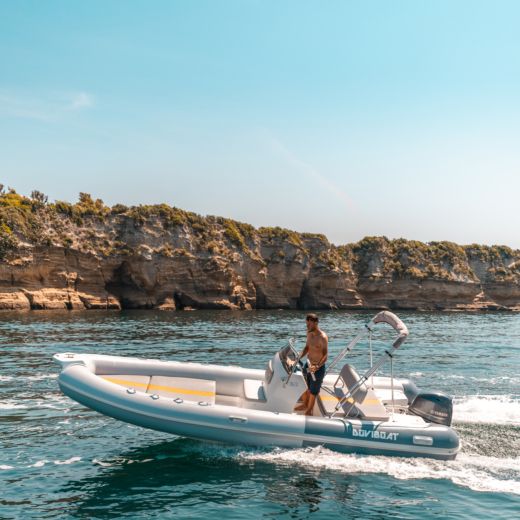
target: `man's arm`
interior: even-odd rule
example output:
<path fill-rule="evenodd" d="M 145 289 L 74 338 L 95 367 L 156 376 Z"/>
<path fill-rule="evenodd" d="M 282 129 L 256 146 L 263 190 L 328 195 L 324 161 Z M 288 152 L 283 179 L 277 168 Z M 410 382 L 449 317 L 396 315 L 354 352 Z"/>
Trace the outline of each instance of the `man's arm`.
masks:
<path fill-rule="evenodd" d="M 307 341 L 307 343 L 302 351 L 299 355 L 297 359 L 297 360 L 301 360 L 308 352 L 309 347 Z M 296 362 L 296 360 L 294 361 L 287 359 L 287 362 L 289 366 L 293 366 Z"/>

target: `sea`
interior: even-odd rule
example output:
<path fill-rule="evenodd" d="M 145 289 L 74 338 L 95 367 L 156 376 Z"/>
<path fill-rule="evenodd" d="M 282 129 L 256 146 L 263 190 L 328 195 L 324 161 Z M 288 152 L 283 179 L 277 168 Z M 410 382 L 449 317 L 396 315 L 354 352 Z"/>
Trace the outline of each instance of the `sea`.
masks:
<path fill-rule="evenodd" d="M 305 312 L 304 311 L 194 311 L 190 312 L 116 311 L 0 313 L 0 519 L 60 518 L 231 519 L 520 519 L 520 315 L 512 313 L 428 313 L 404 312 L 399 314 L 410 330 L 409 340 L 399 349 L 394 366 L 395 375 L 413 379 L 422 390 L 440 390 L 454 397 L 454 426 L 461 439 L 462 450 L 454 461 L 334 453 L 322 447 L 299 449 L 263 448 L 208 443 L 174 436 L 129 425 L 91 411 L 61 394 L 57 382 L 59 368 L 51 359 L 58 352 L 94 353 L 261 368 L 293 336 L 299 349 L 305 345 Z M 329 334 L 331 356 L 339 352 L 375 313 L 331 311 L 320 313 L 320 325 Z M 349 359 L 361 373 L 369 367 L 369 344 L 363 341 L 355 349 Z M 375 333 L 372 344 L 375 359 L 392 343 L 393 331 L 383 328 Z M 385 364 L 380 374 L 388 376 L 390 367 Z"/>

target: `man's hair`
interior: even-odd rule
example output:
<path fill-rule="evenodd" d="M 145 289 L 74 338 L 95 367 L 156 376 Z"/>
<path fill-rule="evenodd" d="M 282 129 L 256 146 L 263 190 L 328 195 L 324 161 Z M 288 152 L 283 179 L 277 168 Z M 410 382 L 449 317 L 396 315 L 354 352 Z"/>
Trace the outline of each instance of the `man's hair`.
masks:
<path fill-rule="evenodd" d="M 311 320 L 309 321 L 319 322 L 319 319 L 317 315 L 313 313 L 309 313 L 308 315 L 307 313 L 306 319 L 307 321 Z"/>

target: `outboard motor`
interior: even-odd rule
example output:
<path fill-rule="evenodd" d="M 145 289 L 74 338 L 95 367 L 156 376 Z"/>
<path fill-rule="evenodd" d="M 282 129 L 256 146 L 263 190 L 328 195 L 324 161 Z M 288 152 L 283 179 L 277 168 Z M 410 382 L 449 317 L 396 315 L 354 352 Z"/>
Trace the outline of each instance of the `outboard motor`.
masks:
<path fill-rule="evenodd" d="M 419 393 L 415 398 L 409 407 L 409 411 L 413 414 L 417 415 L 429 422 L 450 426 L 452 421 L 453 406 L 451 397 L 440 392 L 429 392 L 427 393 Z"/>

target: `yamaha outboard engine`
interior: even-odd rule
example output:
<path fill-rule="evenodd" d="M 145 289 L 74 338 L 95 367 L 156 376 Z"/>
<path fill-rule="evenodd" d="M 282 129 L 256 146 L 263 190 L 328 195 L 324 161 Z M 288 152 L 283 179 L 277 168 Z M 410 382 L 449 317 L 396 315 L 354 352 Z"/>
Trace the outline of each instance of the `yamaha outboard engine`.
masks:
<path fill-rule="evenodd" d="M 451 397 L 440 392 L 431 392 L 427 393 L 419 393 L 415 398 L 409 407 L 410 412 L 421 417 L 429 422 L 450 426 L 452 421 L 453 406 Z"/>

